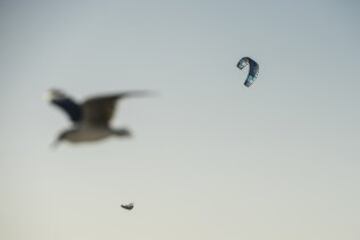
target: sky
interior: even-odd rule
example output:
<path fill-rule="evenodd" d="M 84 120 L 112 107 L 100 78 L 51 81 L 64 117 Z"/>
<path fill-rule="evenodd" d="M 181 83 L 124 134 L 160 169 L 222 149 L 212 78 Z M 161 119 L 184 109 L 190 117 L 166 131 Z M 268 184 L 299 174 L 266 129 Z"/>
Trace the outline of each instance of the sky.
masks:
<path fill-rule="evenodd" d="M 0 5 L 0 162 L 0 239 L 15 240 L 90 240 L 100 239 L 157 240 L 179 239 L 316 240 L 358 240 L 360 236 L 360 162 L 359 137 L 360 131 L 359 88 L 360 62 L 358 57 L 360 53 L 359 3 L 355 1 L 242 1 L 238 0 L 210 1 L 122 1 L 41 1 L 1 0 Z M 98 143 L 75 145 L 65 143 L 55 150 L 50 146 L 57 134 L 70 125 L 65 115 L 45 101 L 43 95 L 51 88 L 62 89 L 79 101 L 96 94 L 136 89 L 152 90 L 158 93 L 156 97 L 125 100 L 119 104 L 113 123 L 117 127 L 127 126 L 135 136 L 129 140 L 112 138 Z M 242 86 L 247 73 L 236 68 L 236 64 L 242 56 L 250 56 L 260 64 L 258 80 L 249 88 Z M 135 202 L 134 211 L 124 211 L 119 204 Z"/>

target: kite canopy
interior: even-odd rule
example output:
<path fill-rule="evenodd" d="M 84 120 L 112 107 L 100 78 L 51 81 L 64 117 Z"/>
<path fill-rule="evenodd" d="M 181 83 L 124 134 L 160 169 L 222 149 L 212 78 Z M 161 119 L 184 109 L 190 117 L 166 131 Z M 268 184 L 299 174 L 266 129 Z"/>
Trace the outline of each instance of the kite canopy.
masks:
<path fill-rule="evenodd" d="M 243 70 L 248 64 L 249 66 L 249 70 L 248 75 L 244 83 L 245 87 L 249 87 L 253 84 L 257 77 L 259 70 L 259 64 L 249 57 L 244 57 L 242 58 L 241 58 L 237 65 L 237 67 L 241 70 Z"/>

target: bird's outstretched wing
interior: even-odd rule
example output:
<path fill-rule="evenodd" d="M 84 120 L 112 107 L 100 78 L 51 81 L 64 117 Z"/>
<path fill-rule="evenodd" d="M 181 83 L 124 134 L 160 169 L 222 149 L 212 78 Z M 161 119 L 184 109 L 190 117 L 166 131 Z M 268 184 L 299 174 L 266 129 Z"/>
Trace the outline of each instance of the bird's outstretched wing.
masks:
<path fill-rule="evenodd" d="M 102 96 L 92 97 L 86 100 L 82 105 L 83 119 L 83 123 L 88 125 L 104 127 L 109 125 L 109 123 L 114 114 L 117 100 L 118 100 L 130 97 L 139 97 L 146 96 L 151 93 L 147 91 L 127 91 L 121 93 Z"/>
<path fill-rule="evenodd" d="M 71 98 L 61 91 L 60 90 L 56 90 L 52 89 L 54 90 L 49 90 L 48 94 L 51 103 L 58 107 L 65 112 L 73 123 L 77 123 L 81 121 L 82 119 L 82 110 L 79 104 L 78 104 Z"/>

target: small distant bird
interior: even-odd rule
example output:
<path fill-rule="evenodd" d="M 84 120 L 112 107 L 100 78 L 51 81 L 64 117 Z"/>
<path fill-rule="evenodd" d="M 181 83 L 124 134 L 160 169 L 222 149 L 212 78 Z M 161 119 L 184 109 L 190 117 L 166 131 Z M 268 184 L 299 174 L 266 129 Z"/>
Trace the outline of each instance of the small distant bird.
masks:
<path fill-rule="evenodd" d="M 121 205 L 121 207 L 127 210 L 132 210 L 134 207 L 134 203 L 128 203 L 130 204 Z"/>
<path fill-rule="evenodd" d="M 110 136 L 125 137 L 131 137 L 131 133 L 129 129 L 125 128 L 115 129 L 110 126 L 110 121 L 113 117 L 117 101 L 130 97 L 140 97 L 149 95 L 149 91 L 128 91 L 109 95 L 93 97 L 86 100 L 82 103 L 78 103 L 63 92 L 59 90 L 50 90 L 49 92 L 50 102 L 64 111 L 68 116 L 73 124 L 71 128 L 65 130 L 59 134 L 54 144 L 55 146 L 62 141 L 68 141 L 73 143 L 99 141 Z"/>

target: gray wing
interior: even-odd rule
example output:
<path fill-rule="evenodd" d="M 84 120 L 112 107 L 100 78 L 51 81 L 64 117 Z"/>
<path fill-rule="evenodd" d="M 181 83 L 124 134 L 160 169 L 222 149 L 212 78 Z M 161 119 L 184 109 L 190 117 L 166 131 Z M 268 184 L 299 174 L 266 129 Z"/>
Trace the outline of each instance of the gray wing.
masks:
<path fill-rule="evenodd" d="M 83 123 L 89 125 L 101 127 L 108 127 L 111 120 L 114 114 L 116 106 L 117 101 L 125 98 L 132 97 L 140 97 L 149 95 L 149 91 L 127 91 L 119 93 L 101 96 L 93 97 L 86 100 L 82 105 L 83 119 Z"/>

